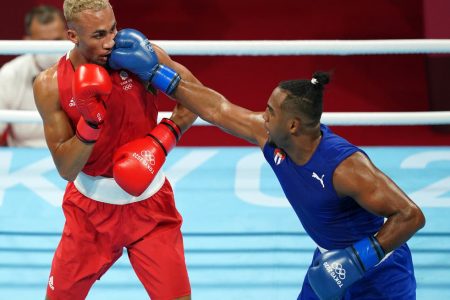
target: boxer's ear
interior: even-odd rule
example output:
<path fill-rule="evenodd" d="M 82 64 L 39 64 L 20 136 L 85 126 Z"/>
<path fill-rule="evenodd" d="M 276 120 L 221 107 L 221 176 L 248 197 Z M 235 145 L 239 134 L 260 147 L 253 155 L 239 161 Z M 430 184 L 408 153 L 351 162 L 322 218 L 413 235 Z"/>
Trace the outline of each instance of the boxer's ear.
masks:
<path fill-rule="evenodd" d="M 78 46 L 79 42 L 79 38 L 77 33 L 76 31 L 72 29 L 68 29 L 67 31 L 67 35 L 68 39 L 74 43 L 74 44 Z"/>

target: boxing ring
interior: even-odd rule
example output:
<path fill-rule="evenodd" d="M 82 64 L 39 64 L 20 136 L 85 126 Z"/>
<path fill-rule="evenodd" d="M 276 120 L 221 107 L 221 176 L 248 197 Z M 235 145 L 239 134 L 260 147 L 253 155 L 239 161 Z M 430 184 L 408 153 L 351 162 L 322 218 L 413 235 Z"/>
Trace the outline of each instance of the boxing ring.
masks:
<path fill-rule="evenodd" d="M 294 212 L 289 206 L 275 176 L 265 161 L 260 150 L 254 147 L 177 147 L 168 156 L 164 169 L 174 188 L 177 206 L 184 219 L 183 229 L 187 261 L 194 300 L 213 299 L 219 296 L 224 299 L 296 299 L 315 246 L 303 230 Z M 52 257 L 60 236 L 64 221 L 60 206 L 65 182 L 59 177 L 47 149 L 0 148 L 0 299 L 43 299 Z M 427 219 L 427 225 L 409 241 L 414 260 L 417 283 L 417 299 L 450 299 L 450 221 L 450 140 L 447 147 L 363 147 L 377 166 L 395 181 L 422 209 Z M 405 125 L 450 124 L 450 112 L 405 112 L 401 113 L 324 113 L 323 122 L 332 125 Z M 94 286 L 87 299 L 148 299 L 125 254 Z M 400 53 L 450 53 L 450 40 L 441 40 L 436 44 L 428 43 L 434 41 L 408 41 L 404 44 L 397 42 L 395 49 L 385 40 L 387 46 L 371 54 Z M 308 41 L 308 51 L 292 47 L 289 53 L 306 55 L 315 53 L 341 55 L 367 54 L 364 42 L 357 42 L 362 48 L 342 42 L 328 41 L 340 45 L 334 54 L 326 41 Z M 37 42 L 0 41 L 0 54 L 47 53 L 69 47 L 66 42 L 54 42 L 55 49 Z M 268 43 L 273 47 L 262 54 L 251 52 L 252 43 L 246 42 L 242 44 L 234 42 L 234 51 L 223 47 L 231 55 L 284 55 L 283 43 Z M 37 112 L 0 111 L 0 122 L 41 122 Z M 172 54 L 179 54 L 183 47 L 174 42 L 155 41 Z M 212 42 L 211 55 L 216 55 L 218 50 Z M 209 125 L 200 120 L 195 125 Z M 198 46 L 200 52 L 209 52 Z M 160 117 L 168 115 L 165 111 Z"/>

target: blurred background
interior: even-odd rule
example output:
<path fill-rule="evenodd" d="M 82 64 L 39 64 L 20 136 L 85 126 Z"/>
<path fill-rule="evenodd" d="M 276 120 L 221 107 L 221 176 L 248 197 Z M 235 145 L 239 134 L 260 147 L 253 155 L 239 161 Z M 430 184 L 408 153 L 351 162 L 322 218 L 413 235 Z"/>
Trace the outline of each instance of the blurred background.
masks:
<path fill-rule="evenodd" d="M 178 0 L 164 1 L 130 0 L 126 1 L 112 0 L 119 28 L 133 27 L 143 32 L 152 40 L 258 40 L 389 39 L 450 38 L 450 0 L 388 0 L 370 1 L 348 0 L 344 3 L 338 0 L 316 1 L 282 0 L 275 1 L 239 0 Z M 324 103 L 324 112 L 353 112 L 450 110 L 450 59 L 448 55 L 359 55 L 355 56 L 265 56 L 261 57 L 237 56 L 172 56 L 175 60 L 186 66 L 205 84 L 222 93 L 231 101 L 253 110 L 264 110 L 271 91 L 282 80 L 297 78 L 309 78 L 317 70 L 333 72 L 332 82 L 327 87 Z M 450 126 L 395 126 L 358 126 L 340 127 L 333 129 L 358 145 L 448 145 L 450 141 Z M 23 15 L 33 6 L 39 4 L 50 4 L 62 8 L 62 0 L 44 1 L 22 0 L 16 1 L 0 11 L 0 17 L 4 25 L 0 29 L 0 39 L 21 39 L 24 34 Z M 229 136 L 216 128 L 197 126 L 186 133 L 180 144 L 184 146 L 223 146 L 248 145 L 245 141 Z M 162 111 L 171 110 L 174 104 L 160 94 L 159 106 Z M 9 60 L 10 56 L 0 56 L 0 65 Z"/>

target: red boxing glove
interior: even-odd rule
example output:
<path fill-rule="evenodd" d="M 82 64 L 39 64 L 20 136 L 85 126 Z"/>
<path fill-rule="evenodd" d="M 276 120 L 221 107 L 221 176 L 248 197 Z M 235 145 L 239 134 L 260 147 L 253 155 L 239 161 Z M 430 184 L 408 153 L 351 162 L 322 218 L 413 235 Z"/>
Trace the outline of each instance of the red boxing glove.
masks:
<path fill-rule="evenodd" d="M 139 196 L 146 190 L 164 163 L 167 155 L 175 146 L 181 134 L 181 130 L 174 122 L 169 119 L 163 119 L 150 133 L 147 137 L 141 138 L 130 142 L 120 147 L 113 156 L 113 176 L 118 185 L 126 192 L 134 196 Z"/>
<path fill-rule="evenodd" d="M 92 143 L 97 140 L 100 132 L 100 128 L 104 120 L 106 112 L 104 102 L 108 97 L 112 89 L 112 84 L 110 76 L 104 68 L 98 65 L 92 64 L 85 64 L 78 67 L 74 74 L 72 84 L 72 94 L 81 117 L 77 125 L 77 129 L 76 133 L 78 138 L 85 143 Z"/>

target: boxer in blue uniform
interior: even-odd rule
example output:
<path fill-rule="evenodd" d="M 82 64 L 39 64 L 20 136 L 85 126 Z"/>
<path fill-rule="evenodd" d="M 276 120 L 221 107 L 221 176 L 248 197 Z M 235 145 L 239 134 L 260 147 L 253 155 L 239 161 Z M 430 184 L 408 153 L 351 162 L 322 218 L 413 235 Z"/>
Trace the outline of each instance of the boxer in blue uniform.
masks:
<path fill-rule="evenodd" d="M 222 128 L 227 132 L 260 146 L 266 159 L 275 173 L 289 201 L 306 231 L 318 246 L 315 252 L 298 299 L 415 299 L 416 286 L 411 254 L 406 243 L 425 223 L 424 215 L 414 202 L 389 178 L 376 168 L 364 152 L 335 134 L 321 122 L 323 88 L 330 81 L 327 73 L 316 73 L 311 80 L 293 80 L 282 82 L 275 88 L 269 99 L 265 113 L 253 112 L 233 104 L 223 96 L 207 87 L 181 80 L 175 84 L 172 97 L 205 120 Z M 128 56 L 120 58 L 120 66 L 136 73 L 163 68 L 157 60 Z M 114 50 L 123 53 L 126 49 L 114 49 L 110 58 L 114 59 Z"/>
<path fill-rule="evenodd" d="M 263 149 L 264 155 L 274 171 L 280 182 L 287 197 L 306 231 L 319 246 L 315 253 L 308 275 L 305 279 L 299 299 L 317 299 L 312 289 L 308 279 L 317 280 L 316 288 L 322 299 L 338 299 L 342 295 L 341 290 L 345 290 L 346 281 L 354 268 L 350 265 L 350 270 L 345 267 L 347 256 L 370 255 L 374 256 L 371 264 L 378 264 L 380 260 L 385 260 L 371 272 L 366 274 L 358 268 L 359 259 L 356 257 L 352 263 L 356 264 L 356 277 L 363 277 L 348 290 L 345 299 L 386 299 L 391 296 L 400 299 L 414 299 L 416 286 L 414 276 L 411 254 L 406 242 L 394 251 L 385 255 L 384 250 L 373 236 L 380 230 L 384 222 L 384 218 L 371 213 L 363 208 L 351 197 L 346 195 L 341 197 L 333 185 L 333 176 L 336 169 L 342 162 L 353 155 L 366 155 L 362 150 L 354 146 L 344 139 L 332 133 L 328 127 L 322 124 L 320 127 L 322 135 L 321 139 L 315 151 L 307 162 L 302 165 L 298 165 L 286 155 L 281 161 L 274 160 L 274 152 L 279 151 L 277 147 L 267 142 Z M 340 250 L 326 252 L 331 249 L 342 249 L 356 243 L 357 254 L 351 248 L 348 255 Z M 333 280 L 326 281 L 330 276 Z M 399 282 L 396 278 L 403 278 Z M 384 269 L 389 272 L 380 272 Z M 364 262 L 364 257 L 359 258 Z"/>

